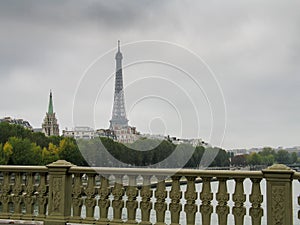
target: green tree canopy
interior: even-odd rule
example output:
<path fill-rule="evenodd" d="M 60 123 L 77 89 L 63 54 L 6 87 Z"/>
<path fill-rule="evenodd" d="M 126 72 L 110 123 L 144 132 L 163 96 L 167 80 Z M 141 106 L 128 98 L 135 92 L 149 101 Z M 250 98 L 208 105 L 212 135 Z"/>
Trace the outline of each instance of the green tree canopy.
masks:
<path fill-rule="evenodd" d="M 247 156 L 247 163 L 250 165 L 261 165 L 262 161 L 262 159 L 261 155 L 260 155 L 257 153 L 256 152 L 252 152 L 251 154 Z"/>
<path fill-rule="evenodd" d="M 289 152 L 285 150 L 280 150 L 276 153 L 275 158 L 278 163 L 284 164 L 288 164 L 291 163 L 291 160 Z"/>
<path fill-rule="evenodd" d="M 79 150 L 75 140 L 72 138 L 65 138 L 61 140 L 59 144 L 59 150 L 58 154 L 60 159 L 63 159 L 72 163 L 76 165 L 81 166 L 87 165 L 87 163 Z"/>
<path fill-rule="evenodd" d="M 33 143 L 28 139 L 27 138 L 23 139 L 15 137 L 10 137 L 7 143 L 12 146 L 12 152 L 11 156 L 8 161 L 9 164 L 18 165 L 40 165 L 42 161 L 42 154 L 41 148 L 34 143 Z"/>

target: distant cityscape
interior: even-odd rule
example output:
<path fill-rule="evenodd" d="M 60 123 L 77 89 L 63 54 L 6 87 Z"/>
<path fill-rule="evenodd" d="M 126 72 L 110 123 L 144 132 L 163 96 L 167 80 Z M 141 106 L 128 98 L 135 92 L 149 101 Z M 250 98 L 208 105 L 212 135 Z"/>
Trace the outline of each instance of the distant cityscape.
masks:
<path fill-rule="evenodd" d="M 123 85 L 123 79 L 122 62 L 123 56 L 120 49 L 120 41 L 118 41 L 118 50 L 115 56 L 116 64 L 114 98 L 112 115 L 109 128 L 102 128 L 96 129 L 86 126 L 75 127 L 70 129 L 67 128 L 62 131 L 62 136 L 67 137 L 72 137 L 75 139 L 93 139 L 99 137 L 105 137 L 113 139 L 115 141 L 122 143 L 132 143 L 141 138 L 164 140 L 167 140 L 175 144 L 190 144 L 193 146 L 203 145 L 208 146 L 201 138 L 193 139 L 180 138 L 167 135 L 153 134 L 143 134 L 137 131 L 136 127 L 128 125 L 129 120 L 126 117 L 125 100 Z M 48 109 L 44 118 L 41 128 L 33 128 L 28 121 L 21 119 L 16 119 L 9 117 L 4 117 L 0 122 L 7 122 L 11 124 L 15 124 L 20 125 L 35 132 L 41 132 L 48 136 L 60 136 L 58 121 L 56 117 L 56 113 L 54 112 L 53 99 L 53 94 L 51 90 L 50 91 Z"/>
<path fill-rule="evenodd" d="M 83 139 L 87 140 L 102 137 L 106 137 L 112 139 L 117 142 L 124 143 L 132 143 L 142 138 L 161 140 L 167 140 L 175 144 L 189 144 L 193 146 L 204 146 L 209 147 L 210 145 L 200 138 L 194 139 L 180 138 L 172 136 L 159 134 L 142 134 L 135 127 L 128 124 L 129 121 L 126 116 L 125 99 L 123 85 L 123 79 L 122 62 L 123 56 L 120 49 L 120 41 L 118 41 L 118 49 L 115 56 L 116 64 L 114 96 L 112 115 L 109 128 L 102 128 L 96 129 L 86 126 L 80 126 L 69 129 L 65 128 L 62 132 L 62 137 L 71 137 L 75 139 Z M 19 119 L 8 117 L 0 118 L 0 122 L 7 122 L 11 124 L 15 124 L 20 125 L 27 129 L 31 130 L 34 132 L 41 132 L 48 136 L 60 136 L 58 121 L 56 117 L 56 113 L 54 112 L 53 99 L 53 94 L 50 89 L 48 108 L 42 124 L 41 123 L 41 128 L 33 128 L 29 122 L 23 119 Z M 259 152 L 263 150 L 263 147 L 259 148 L 244 149 L 236 149 L 226 150 L 234 155 L 241 155 L 250 154 L 253 152 Z M 300 146 L 294 146 L 296 147 L 285 148 L 283 149 L 291 152 L 300 152 Z M 284 147 L 280 147 L 273 149 L 276 151 L 282 150 Z"/>
<path fill-rule="evenodd" d="M 119 142 L 124 143 L 122 139 L 118 141 L 118 137 L 114 131 L 110 129 L 94 129 L 90 127 L 86 126 L 80 126 L 70 130 L 66 129 L 62 131 L 62 136 L 67 137 L 72 137 L 76 139 L 83 139 L 87 140 L 92 139 L 99 137 L 107 137 Z M 180 144 L 185 143 L 190 144 L 194 146 L 202 145 L 207 146 L 211 146 L 205 142 L 201 139 L 185 139 L 174 137 L 167 136 L 156 134 L 142 134 L 136 131 L 135 130 L 136 139 L 143 138 L 161 140 L 166 140 L 170 141 L 175 144 Z M 0 122 L 5 122 L 22 126 L 27 129 L 31 130 L 34 132 L 41 132 L 50 137 L 49 132 L 50 130 L 48 121 L 49 117 L 49 110 L 45 116 L 43 128 L 33 128 L 29 122 L 23 119 L 17 119 L 9 117 L 0 118 Z M 245 149 L 247 148 L 231 149 L 226 150 L 234 155 L 241 155 L 250 154 L 253 152 L 257 153 L 262 151 L 264 147 L 258 147 L 254 148 Z M 283 149 L 292 152 L 300 152 L 300 146 L 295 146 L 293 147 L 278 147 L 273 150 L 278 151 Z"/>

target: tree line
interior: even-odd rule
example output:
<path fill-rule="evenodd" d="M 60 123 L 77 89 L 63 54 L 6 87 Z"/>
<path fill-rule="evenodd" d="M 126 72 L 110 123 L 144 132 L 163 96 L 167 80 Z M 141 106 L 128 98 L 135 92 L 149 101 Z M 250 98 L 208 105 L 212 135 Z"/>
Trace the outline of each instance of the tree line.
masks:
<path fill-rule="evenodd" d="M 10 124 L 3 121 L 0 125 L 0 165 L 46 165 L 59 159 L 64 159 L 73 163 L 77 165 L 87 165 L 86 161 L 82 156 L 74 139 L 70 138 L 55 136 L 46 137 L 43 133 L 39 132 L 33 132 L 19 125 Z"/>
<path fill-rule="evenodd" d="M 270 147 L 266 147 L 261 151 L 243 155 L 238 155 L 234 156 L 220 148 L 199 146 L 195 147 L 187 144 L 176 145 L 167 140 L 155 140 L 143 138 L 131 144 L 123 144 L 116 142 L 109 138 L 101 137 L 88 140 L 78 140 L 68 137 L 54 136 L 46 137 L 43 133 L 37 132 L 33 132 L 21 126 L 2 122 L 0 125 L 0 165 L 46 165 L 59 159 L 64 159 L 76 165 L 81 166 L 126 167 L 181 168 L 198 168 L 202 166 L 209 167 L 245 166 L 264 165 L 268 166 L 275 163 L 290 164 L 299 162 L 298 155 L 294 152 L 291 153 L 283 149 L 276 151 Z"/>
<path fill-rule="evenodd" d="M 262 165 L 269 166 L 275 164 L 273 163 L 287 164 L 291 164 L 299 162 L 298 154 L 295 152 L 290 152 L 286 150 L 282 149 L 275 151 L 273 148 L 269 147 L 265 147 L 259 152 L 253 152 L 249 154 L 245 154 L 241 155 L 231 156 L 231 164 L 235 166 L 245 166 L 250 165 L 248 166 Z"/>
<path fill-rule="evenodd" d="M 18 125 L 9 124 L 4 122 L 0 124 L 0 164 L 5 165 L 46 165 L 59 159 L 63 159 L 79 166 L 84 166 L 88 165 L 92 166 L 115 167 L 143 167 L 176 168 L 182 167 L 189 168 L 198 168 L 204 154 L 213 153 L 216 155 L 207 166 L 213 166 L 224 167 L 230 165 L 230 156 L 224 149 L 200 146 L 195 147 L 185 144 L 176 145 L 167 140 L 162 140 L 140 139 L 134 143 L 125 145 L 114 141 L 111 139 L 103 137 L 87 140 L 77 140 L 67 137 L 56 136 L 46 137 L 43 133 L 37 132 L 33 132 Z"/>
<path fill-rule="evenodd" d="M 131 144 L 122 144 L 107 138 L 97 138 L 89 140 L 77 140 L 78 145 L 81 152 L 88 163 L 88 164 L 94 166 L 131 167 L 172 168 L 198 168 L 202 158 L 205 152 L 215 152 L 216 157 L 206 166 L 213 166 L 224 167 L 230 165 L 230 158 L 228 153 L 223 149 L 210 147 L 208 148 L 201 146 L 194 147 L 187 144 L 176 145 L 167 140 L 140 139 Z"/>

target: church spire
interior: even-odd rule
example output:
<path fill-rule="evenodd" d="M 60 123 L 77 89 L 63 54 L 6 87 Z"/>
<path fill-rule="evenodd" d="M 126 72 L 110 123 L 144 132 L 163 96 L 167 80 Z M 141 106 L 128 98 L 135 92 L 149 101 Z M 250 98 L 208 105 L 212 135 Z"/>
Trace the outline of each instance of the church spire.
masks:
<path fill-rule="evenodd" d="M 53 107 L 52 91 L 50 89 L 49 103 L 48 107 L 48 111 L 46 113 L 46 117 L 45 115 L 44 121 L 42 124 L 42 132 L 47 136 L 59 136 L 59 125 L 58 125 L 56 117 L 54 112 Z"/>
<path fill-rule="evenodd" d="M 48 114 L 53 114 L 53 104 L 52 95 L 52 91 L 50 90 L 49 104 L 48 109 Z"/>

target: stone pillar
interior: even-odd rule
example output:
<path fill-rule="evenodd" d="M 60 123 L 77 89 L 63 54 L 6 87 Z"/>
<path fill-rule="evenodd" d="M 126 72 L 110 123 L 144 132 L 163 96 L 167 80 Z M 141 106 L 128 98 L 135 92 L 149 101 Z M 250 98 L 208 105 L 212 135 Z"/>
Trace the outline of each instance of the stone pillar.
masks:
<path fill-rule="evenodd" d="M 59 160 L 55 162 L 48 165 L 47 166 L 49 170 L 49 186 L 48 203 L 49 201 L 48 208 L 48 214 L 45 220 L 45 225 L 65 225 L 69 218 L 71 214 L 72 190 L 72 179 L 71 174 L 68 173 L 69 168 L 73 166 L 72 164 L 64 160 Z"/>
<path fill-rule="evenodd" d="M 275 164 L 262 171 L 265 178 L 266 178 L 267 184 L 267 225 L 284 225 L 293 224 L 293 209 L 292 202 L 293 204 L 292 193 L 292 183 L 294 171 L 288 167 L 284 165 L 280 164 Z"/>

